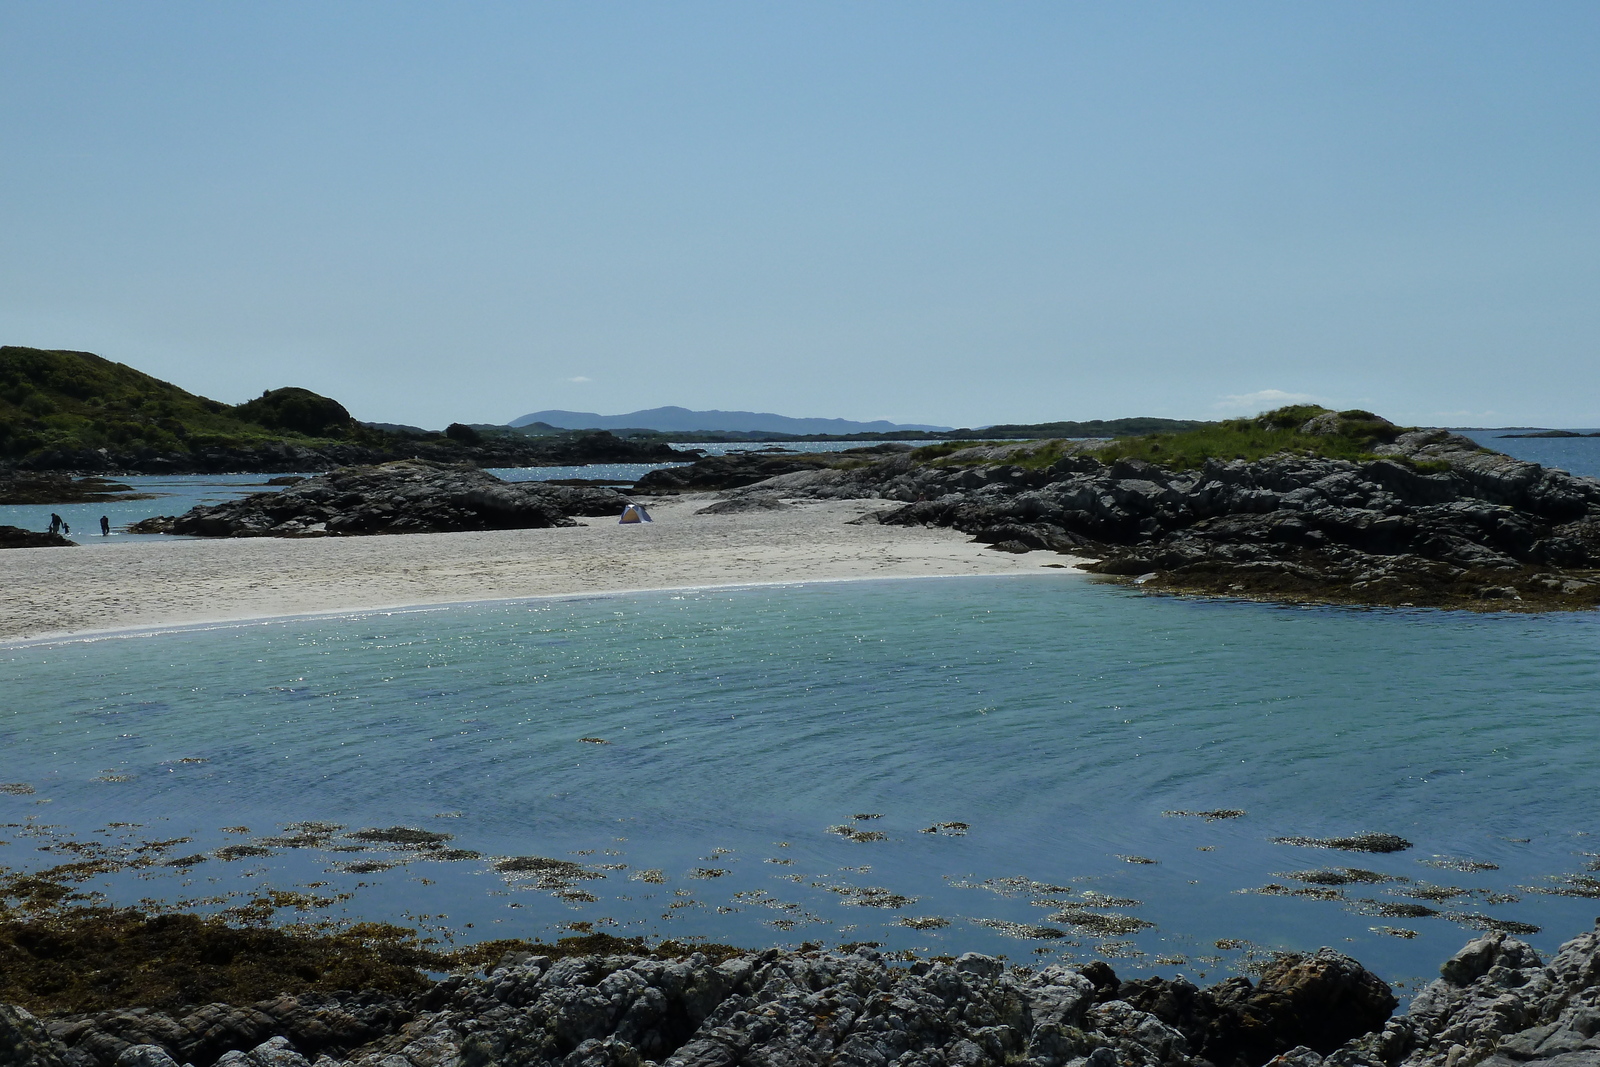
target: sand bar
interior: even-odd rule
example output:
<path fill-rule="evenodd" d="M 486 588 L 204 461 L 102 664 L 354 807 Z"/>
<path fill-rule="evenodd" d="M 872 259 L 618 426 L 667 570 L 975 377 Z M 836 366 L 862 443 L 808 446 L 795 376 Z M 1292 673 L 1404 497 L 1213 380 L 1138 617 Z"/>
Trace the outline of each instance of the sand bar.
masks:
<path fill-rule="evenodd" d="M 991 550 L 952 530 L 849 523 L 886 505 L 884 501 L 802 502 L 786 510 L 730 515 L 696 515 L 715 496 L 698 494 L 663 499 L 652 506 L 653 525 L 621 526 L 606 518 L 572 528 L 338 538 L 175 540 L 87 548 L 17 549 L 0 553 L 0 641 L 287 615 L 524 597 L 738 584 L 896 577 L 1053 573 L 1073 559 L 1044 551 L 1017 555 Z"/>

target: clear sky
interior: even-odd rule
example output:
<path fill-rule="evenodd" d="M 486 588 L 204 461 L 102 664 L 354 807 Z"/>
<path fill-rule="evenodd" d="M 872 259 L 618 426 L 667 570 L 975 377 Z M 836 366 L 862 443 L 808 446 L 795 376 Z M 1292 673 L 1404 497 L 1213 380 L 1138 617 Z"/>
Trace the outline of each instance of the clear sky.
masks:
<path fill-rule="evenodd" d="M 1600 3 L 1584 2 L 1092 3 L 967 2 L 557 3 L 99 3 L 0 1 L 0 342 L 95 351 L 229 403 L 290 383 L 339 397 L 359 418 L 436 426 L 558 407 L 613 413 L 662 404 L 958 425 L 1137 415 L 1217 418 L 1303 396 L 1418 423 L 1600 425 Z"/>

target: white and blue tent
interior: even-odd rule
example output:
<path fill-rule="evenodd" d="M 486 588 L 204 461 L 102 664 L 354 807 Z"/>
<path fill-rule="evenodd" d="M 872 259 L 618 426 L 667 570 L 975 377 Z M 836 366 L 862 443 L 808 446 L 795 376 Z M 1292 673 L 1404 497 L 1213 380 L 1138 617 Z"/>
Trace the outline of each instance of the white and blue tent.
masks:
<path fill-rule="evenodd" d="M 618 524 L 651 523 L 652 519 L 644 507 L 640 504 L 630 503 L 624 508 Z"/>

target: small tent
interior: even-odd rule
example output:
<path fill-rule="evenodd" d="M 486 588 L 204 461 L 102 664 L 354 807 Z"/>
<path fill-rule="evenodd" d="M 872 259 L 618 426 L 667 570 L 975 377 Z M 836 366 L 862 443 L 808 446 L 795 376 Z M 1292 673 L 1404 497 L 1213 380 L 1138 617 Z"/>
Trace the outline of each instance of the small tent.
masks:
<path fill-rule="evenodd" d="M 653 521 L 645 508 L 640 504 L 629 503 L 624 509 L 618 523 L 621 524 L 648 523 Z"/>

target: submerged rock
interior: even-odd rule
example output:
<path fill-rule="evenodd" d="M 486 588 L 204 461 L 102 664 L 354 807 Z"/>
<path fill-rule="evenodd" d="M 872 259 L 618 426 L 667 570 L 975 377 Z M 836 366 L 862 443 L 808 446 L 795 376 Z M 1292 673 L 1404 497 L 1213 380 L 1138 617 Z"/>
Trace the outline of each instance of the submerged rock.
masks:
<path fill-rule="evenodd" d="M 261 493 L 216 505 L 198 506 L 181 516 L 147 520 L 130 528 L 139 533 L 159 532 L 214 537 L 293 537 L 558 527 L 574 525 L 570 516 L 615 516 L 629 501 L 615 490 L 597 487 L 554 486 L 538 482 L 509 483 L 475 467 L 418 461 L 401 461 L 377 466 L 344 468 L 291 485 L 278 493 Z"/>
<path fill-rule="evenodd" d="M 124 500 L 151 499 L 155 494 L 134 492 L 128 485 L 93 476 L 75 478 L 69 475 L 56 472 L 28 473 L 0 470 L 0 504 L 16 505 L 90 503 Z"/>

